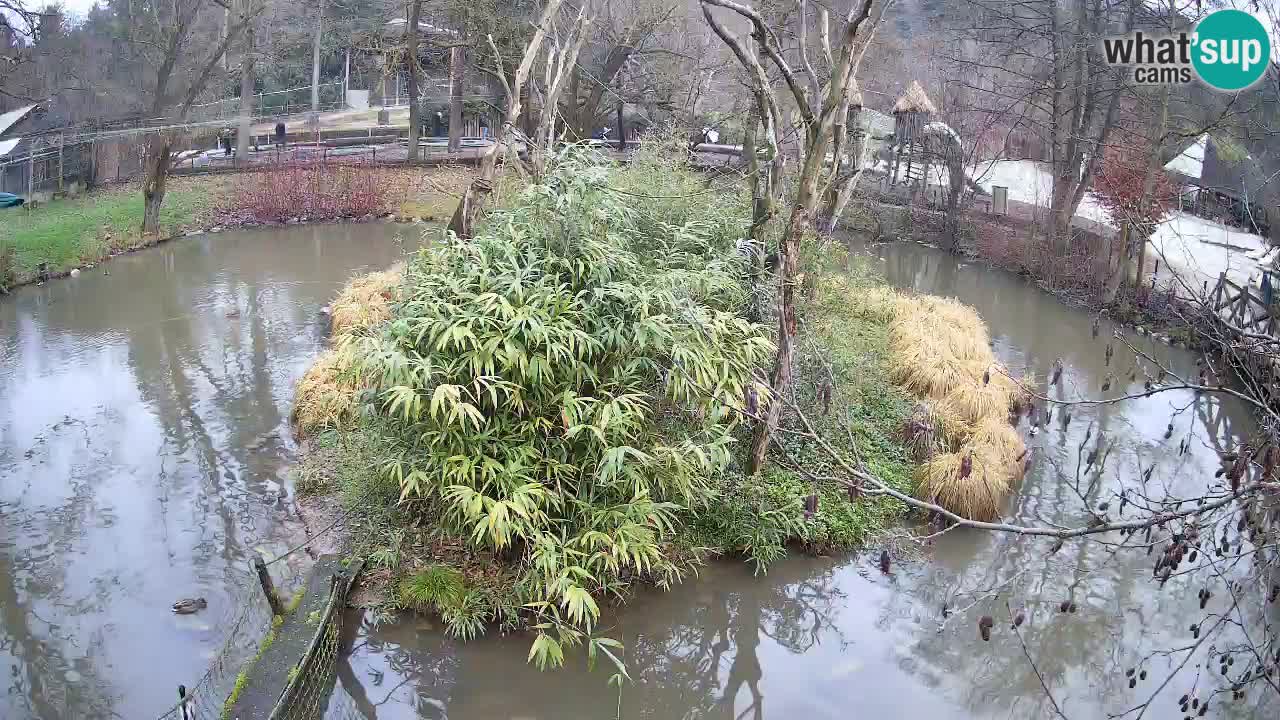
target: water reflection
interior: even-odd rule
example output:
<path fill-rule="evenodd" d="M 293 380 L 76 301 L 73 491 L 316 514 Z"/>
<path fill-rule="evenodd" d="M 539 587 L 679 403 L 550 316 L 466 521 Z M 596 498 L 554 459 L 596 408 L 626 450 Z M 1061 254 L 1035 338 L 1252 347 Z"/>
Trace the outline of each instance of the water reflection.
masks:
<path fill-rule="evenodd" d="M 951 705 L 926 690 L 937 681 L 927 673 L 905 674 L 900 667 L 923 668 L 913 658 L 902 658 L 902 666 L 870 659 L 890 651 L 899 625 L 916 626 L 915 618 L 898 616 L 890 603 L 882 614 L 877 608 L 898 593 L 893 580 L 855 566 L 821 559 L 799 559 L 779 565 L 766 576 L 754 577 L 746 566 L 719 563 L 705 569 L 701 577 L 666 594 L 645 592 L 629 606 L 613 612 L 602 632 L 627 644 L 626 661 L 634 682 L 618 690 L 608 684 L 611 667 L 588 672 L 579 656 L 555 673 L 541 673 L 525 662 L 528 637 L 485 638 L 462 645 L 443 637 L 431 622 L 422 620 L 378 627 L 361 625 L 349 660 L 354 671 L 342 681 L 359 684 L 348 696 L 373 698 L 368 702 L 345 699 L 332 704 L 329 717 L 402 718 L 589 718 L 614 717 L 687 718 L 846 717 L 856 697 L 858 711 L 895 717 L 900 698 L 914 696 L 916 707 L 951 715 Z"/>
<path fill-rule="evenodd" d="M 813 718 L 879 717 L 940 718 L 1055 718 L 1054 703 L 1071 719 L 1103 719 L 1151 701 L 1147 717 L 1173 717 L 1182 693 L 1209 687 L 1199 671 L 1209 652 L 1203 647 L 1176 673 L 1184 656 L 1164 652 L 1188 644 L 1188 627 L 1223 605 L 1200 612 L 1192 579 L 1176 578 L 1160 589 L 1144 552 L 1116 547 L 1124 538 L 1068 545 L 1054 554 L 1051 542 L 953 530 L 895 563 L 893 577 L 883 577 L 867 558 L 788 559 L 758 578 L 739 564 L 718 564 L 669 593 L 646 592 L 615 613 L 605 633 L 624 641 L 633 683 L 618 693 L 607 685 L 608 670 L 589 673 L 578 663 L 547 675 L 525 664 L 528 637 L 487 638 L 460 646 L 423 620 L 382 627 L 362 625 L 344 682 L 374 701 L 330 717 L 571 718 Z M 1008 501 L 1006 518 L 1024 524 L 1084 524 L 1086 507 L 1115 501 L 1119 491 L 1200 494 L 1213 479 L 1218 450 L 1255 428 L 1247 410 L 1234 400 L 1170 391 L 1133 403 L 1075 407 L 1069 424 L 1060 412 L 1029 444 L 1032 468 Z M 978 309 L 990 327 L 996 353 L 1014 374 L 1029 373 L 1043 380 L 1058 357 L 1066 367 L 1057 398 L 1096 396 L 1109 381 L 1112 396 L 1138 390 L 1153 365 L 1118 346 L 1109 362 L 1104 350 L 1113 329 L 1105 321 L 1094 339 L 1089 314 L 1068 307 L 1016 276 L 957 261 L 955 257 L 911 243 L 871 247 L 868 255 L 898 287 L 957 297 Z M 1181 373 L 1196 374 L 1192 355 L 1132 335 L 1135 346 Z M 1274 717 L 1278 710 L 1255 695 L 1235 708 L 1216 707 L 1216 716 Z M 1142 659 L 1151 679 L 1130 689 L 1124 671 Z M 985 613 L 998 619 L 991 642 L 980 640 L 975 623 Z M 1026 612 L 1021 641 L 1010 630 L 1010 611 Z M 1106 438 L 1105 461 L 1088 468 L 1087 454 Z M 1224 577 L 1234 577 L 1245 568 L 1223 566 Z M 1059 612 L 1060 602 L 1074 603 L 1077 612 Z M 1172 674 L 1172 680 L 1157 694 L 1157 685 Z"/>
<path fill-rule="evenodd" d="M 403 251 L 393 226 L 360 225 L 237 233 L 188 239 L 114 260 L 74 278 L 22 289 L 0 300 L 0 656 L 7 691 L 0 697 L 0 718 L 147 717 L 171 702 L 177 683 L 191 684 L 207 669 L 210 654 L 223 638 L 219 626 L 234 613 L 230 594 L 253 547 L 278 545 L 297 525 L 292 503 L 278 501 L 293 448 L 286 421 L 294 382 L 317 351 L 322 324 L 318 311 L 353 270 L 386 266 Z M 176 598 L 195 595 L 208 597 L 209 609 L 197 616 L 174 617 L 167 608 Z"/>
<path fill-rule="evenodd" d="M 1176 579 L 1163 588 L 1152 577 L 1147 553 L 1115 546 L 1139 544 L 1141 537 L 1110 537 L 1107 542 L 1072 543 L 1052 554 L 1052 541 L 1028 542 L 1012 536 L 957 533 L 935 547 L 933 561 L 955 578 L 945 584 L 954 604 L 978 602 L 965 620 L 987 613 L 1007 621 L 1006 601 L 1020 608 L 1030 598 L 1026 644 L 1040 674 L 1070 717 L 1103 717 L 1128 710 L 1149 699 L 1157 682 L 1175 672 L 1185 655 L 1161 655 L 1163 651 L 1188 645 L 1190 624 L 1204 621 L 1196 596 L 1204 575 Z M 1028 441 L 1034 463 L 1018 491 L 1011 499 L 1005 516 L 1015 523 L 1082 525 L 1089 519 L 1084 508 L 1118 503 L 1118 494 L 1195 497 L 1213 485 L 1220 451 L 1257 429 L 1246 406 L 1233 399 L 1179 390 L 1125 403 L 1074 407 L 1068 425 L 1061 409 L 1040 435 Z M 1066 306 L 1018 277 L 961 261 L 913 243 L 870 248 L 890 282 L 900 287 L 956 297 L 978 309 L 991 329 L 997 355 L 1014 373 L 1027 372 L 1043 381 L 1057 357 L 1065 363 L 1064 382 L 1051 393 L 1058 399 L 1112 397 L 1142 391 L 1145 377 L 1158 374 L 1157 366 L 1111 338 L 1115 326 L 1103 320 L 1097 339 L 1090 330 L 1090 315 Z M 999 704 L 1031 703 L 1037 717 L 1054 714 L 1041 682 L 1016 641 L 1011 648 L 990 652 L 994 672 L 973 677 Z M 1187 378 L 1196 376 L 1195 356 L 1126 331 L 1126 340 L 1154 360 Z M 1195 670 L 1186 668 L 1151 705 L 1152 713 L 1174 715 L 1177 699 L 1197 682 Z M 1125 671 L 1153 653 L 1145 666 L 1153 681 L 1130 690 Z M 918 651 L 946 655 L 951 644 L 922 636 Z M 1223 578 L 1243 578 L 1247 567 L 1223 567 Z M 1078 613 L 1063 615 L 1056 607 L 1061 601 L 1076 602 Z M 1206 647 L 1194 654 L 1188 668 L 1205 661 L 1209 653 Z M 1102 446 L 1101 462 L 1090 468 L 1088 454 Z M 1245 704 L 1235 710 L 1244 716 L 1258 709 Z M 995 691 L 1001 678 L 1018 682 Z M 1108 359 L 1105 349 L 1109 342 L 1116 353 Z"/>

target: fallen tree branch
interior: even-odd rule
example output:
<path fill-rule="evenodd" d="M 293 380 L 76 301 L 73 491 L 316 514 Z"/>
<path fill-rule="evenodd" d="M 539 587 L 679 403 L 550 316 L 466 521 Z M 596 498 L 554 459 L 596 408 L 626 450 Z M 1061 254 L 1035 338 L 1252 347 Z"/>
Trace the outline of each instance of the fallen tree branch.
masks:
<path fill-rule="evenodd" d="M 1238 500 L 1254 496 L 1264 491 L 1280 491 L 1280 483 L 1254 482 L 1243 486 L 1238 490 L 1186 510 L 1167 511 L 1153 514 L 1145 519 L 1119 522 L 1097 522 L 1081 527 L 1030 526 L 1007 523 L 970 520 L 934 503 L 919 499 L 893 488 L 872 474 L 853 466 L 828 441 L 815 431 L 808 417 L 794 403 L 783 401 L 787 408 L 795 414 L 803 426 L 803 431 L 789 430 L 789 434 L 795 434 L 815 441 L 845 474 L 862 482 L 837 477 L 829 478 L 846 487 L 860 487 L 864 481 L 878 494 L 889 496 L 913 508 L 934 513 L 957 526 L 1027 536 L 1036 536 L 1067 540 L 1123 530 L 1127 531 L 1147 529 L 1168 522 L 1201 515 L 1229 505 Z M 747 416 L 760 420 L 755 414 Z"/>

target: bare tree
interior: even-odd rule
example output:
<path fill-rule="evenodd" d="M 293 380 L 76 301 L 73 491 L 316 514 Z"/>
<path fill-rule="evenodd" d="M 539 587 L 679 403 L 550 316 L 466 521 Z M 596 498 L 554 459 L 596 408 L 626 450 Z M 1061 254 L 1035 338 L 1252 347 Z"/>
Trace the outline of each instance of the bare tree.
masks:
<path fill-rule="evenodd" d="M 410 0 L 404 38 L 405 55 L 409 70 L 407 87 L 409 102 L 409 122 L 407 158 L 411 162 L 417 160 L 420 151 L 421 111 L 419 80 L 421 71 L 418 50 L 419 28 L 423 0 Z"/>
<path fill-rule="evenodd" d="M 29 71 L 35 59 L 33 47 L 38 36 L 39 16 L 17 0 L 0 0 L 0 66 L 3 70 L 0 74 L 0 110 L 6 109 L 8 105 L 31 101 L 35 96 Z"/>
<path fill-rule="evenodd" d="M 765 126 L 765 138 L 772 148 L 773 161 L 780 174 L 781 159 L 776 149 L 782 114 L 776 95 L 761 60 L 716 14 L 713 7 L 730 11 L 750 24 L 752 35 L 765 56 L 781 76 L 797 108 L 805 135 L 803 159 L 796 182 L 796 191 L 787 223 L 779 243 L 777 354 L 770 384 L 773 396 L 764 422 L 757 423 L 752 442 L 749 472 L 757 473 L 763 465 L 772 435 L 780 419 L 784 397 L 791 384 L 793 345 L 796 328 L 795 289 L 801 239 L 811 230 L 816 208 L 821 198 L 820 187 L 837 114 L 846 105 L 856 60 L 860 53 L 858 37 L 872 13 L 873 0 L 857 1 L 845 17 L 838 58 L 832 65 L 830 76 L 822 83 L 810 72 L 810 89 L 785 58 L 778 35 L 754 8 L 730 0 L 701 0 L 702 11 L 708 23 L 752 77 L 752 91 Z"/>
<path fill-rule="evenodd" d="M 223 58 L 229 47 L 239 39 L 263 8 L 262 0 L 251 0 L 240 7 L 230 8 L 226 0 L 176 0 L 172 3 L 142 4 L 134 10 L 144 17 L 136 17 L 130 44 L 131 52 L 146 65 L 151 75 L 147 110 L 150 118 L 163 118 L 166 125 L 148 135 L 146 143 L 145 175 L 143 185 L 144 211 L 141 230 L 144 235 L 159 232 L 159 218 L 171 162 L 171 152 L 176 126 L 185 123 L 193 106 L 217 73 L 222 72 Z M 215 37 L 221 24 L 220 9 L 232 9 L 234 19 L 228 24 L 225 34 L 207 50 L 201 50 L 202 41 Z"/>
<path fill-rule="evenodd" d="M 869 19 L 864 36 L 859 38 L 851 76 L 851 85 L 836 116 L 835 141 L 831 168 L 823 186 L 823 195 L 826 199 L 823 214 L 825 227 L 829 231 L 837 226 L 870 159 L 868 139 L 853 117 L 853 128 L 849 126 L 851 110 L 855 112 L 861 107 L 863 101 L 857 80 L 860 66 L 888 10 L 893 4 L 892 0 L 887 0 L 878 6 L 874 16 Z M 822 52 L 820 58 L 829 67 L 833 65 L 834 59 L 830 44 L 829 13 L 825 7 L 818 7 L 818 29 Z M 817 87 L 817 75 L 810 61 L 807 47 L 808 25 L 807 2 L 800 1 L 800 35 L 802 56 L 812 84 Z"/>
<path fill-rule="evenodd" d="M 37 11 L 19 0 L 0 0 L 0 112 L 19 106 L 42 102 L 64 90 L 78 85 L 81 65 L 76 59 L 81 50 L 72 34 L 74 28 L 68 24 L 61 7 L 50 4 Z"/>
<path fill-rule="evenodd" d="M 592 19 L 586 16 L 587 7 L 584 3 L 573 21 L 567 38 L 563 44 L 557 39 L 553 40 L 548 50 L 542 87 L 542 100 L 537 135 L 531 148 L 534 174 L 540 177 L 545 170 L 548 155 L 552 152 L 555 140 L 554 125 L 559 106 L 559 98 L 566 84 L 567 76 L 574 74 L 578 55 L 588 34 Z"/>
<path fill-rule="evenodd" d="M 1110 407 L 1164 395 L 1238 401 L 1258 416 L 1260 429 L 1243 442 L 1218 447 L 1221 466 L 1202 477 L 1178 477 L 1178 483 L 1151 478 L 1156 464 L 1173 466 L 1172 476 L 1186 475 L 1181 454 L 1195 438 L 1189 429 L 1180 449 L 1151 457 L 1147 466 L 1123 467 L 1114 457 L 1120 452 L 1104 424 L 1089 427 L 1075 449 L 1075 472 L 1053 468 L 1063 492 L 1053 521 L 974 521 L 937 504 L 894 489 L 857 462 L 857 449 L 836 448 L 797 402 L 785 397 L 787 431 L 818 448 L 833 469 L 829 476 L 817 477 L 791 462 L 812 480 L 850 487 L 850 503 L 877 496 L 893 497 L 931 521 L 926 531 L 904 533 L 921 544 L 959 528 L 1003 534 L 1026 546 L 1009 552 L 1017 556 L 1069 554 L 1068 544 L 1090 545 L 1100 551 L 1098 564 L 1116 573 L 1136 564 L 1150 567 L 1149 581 L 1185 602 L 1198 603 L 1203 617 L 1182 630 L 1186 637 L 1168 647 L 1144 648 L 1116 658 L 1127 670 L 1130 689 L 1167 663 L 1168 677 L 1154 677 L 1131 708 L 1110 717 L 1145 717 L 1158 696 L 1174 697 L 1190 688 L 1177 703 L 1184 713 L 1208 703 L 1216 707 L 1248 698 L 1261 708 L 1280 702 L 1280 628 L 1274 621 L 1274 609 L 1280 600 L 1280 473 L 1280 419 L 1269 398 L 1265 378 L 1247 370 L 1232 379 L 1228 367 L 1258 368 L 1258 352 L 1274 359 L 1275 339 L 1260 337 L 1252 339 L 1217 314 L 1205 298 L 1190 305 L 1180 319 L 1200 331 L 1205 357 L 1198 375 L 1187 375 L 1117 331 L 1108 341 L 1107 360 L 1131 356 L 1144 390 L 1097 393 L 1069 389 L 1051 376 L 1044 390 L 1033 390 L 1028 413 L 1034 426 L 1047 424 L 1051 409 L 1068 424 L 1072 409 Z M 1071 597 L 1018 597 L 1021 588 L 1036 592 L 1023 578 L 1024 567 L 984 579 L 979 589 L 948 594 L 941 611 L 940 628 L 959 621 L 977 625 L 984 635 L 1010 633 L 1020 645 L 1057 718 L 1071 718 L 1042 671 L 1046 663 L 1057 665 L 1056 657 L 1035 655 L 1020 633 L 1020 608 L 1053 605 L 1058 613 L 1075 613 Z M 1173 411 L 1165 438 L 1177 446 L 1181 413 L 1192 407 L 1214 407 L 1201 399 Z M 1010 603 L 997 623 L 974 608 L 995 606 L 997 600 Z M 1191 680 L 1171 682 L 1186 667 Z"/>
<path fill-rule="evenodd" d="M 634 0 L 630 2 L 593 2 L 598 8 L 597 20 L 593 25 L 596 30 L 580 59 L 571 69 L 562 110 L 569 135 L 578 139 L 590 137 L 597 125 L 614 106 L 620 78 L 627 67 L 637 63 L 642 56 L 658 50 L 660 32 L 677 14 L 683 5 L 673 0 Z"/>
<path fill-rule="evenodd" d="M 1064 254 L 1069 246 L 1072 220 L 1096 171 L 1099 158 L 1117 119 L 1124 88 L 1122 68 L 1106 65 L 1098 46 L 1099 37 L 1131 28 L 1138 3 L 1132 0 L 1122 4 L 1099 0 L 1024 0 L 1013 3 L 973 0 L 973 20 L 959 29 L 968 40 L 951 61 L 964 71 L 964 81 L 979 97 L 976 102 L 1003 109 L 1043 141 L 1049 152 L 1053 183 L 1049 220 L 1056 252 Z"/>
<path fill-rule="evenodd" d="M 486 150 L 481 159 L 480 173 L 464 193 L 452 217 L 449 228 L 458 238 L 466 239 L 472 236 L 477 218 L 486 199 L 492 192 L 497 170 L 498 154 L 513 156 L 512 139 L 521 115 L 524 90 L 535 62 L 563 0 L 547 0 L 531 37 L 524 47 L 523 55 L 510 80 L 506 76 L 505 63 L 491 33 L 486 39 L 495 59 L 497 70 L 494 74 L 502 83 L 506 99 L 506 112 L 502 123 L 495 134 L 494 141 Z"/>

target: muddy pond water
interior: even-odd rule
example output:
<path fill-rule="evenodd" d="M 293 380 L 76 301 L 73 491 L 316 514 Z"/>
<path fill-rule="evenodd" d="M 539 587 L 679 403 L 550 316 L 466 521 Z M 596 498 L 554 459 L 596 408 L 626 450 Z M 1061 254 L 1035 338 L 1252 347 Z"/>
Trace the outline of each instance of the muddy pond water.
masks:
<path fill-rule="evenodd" d="M 175 686 L 201 677 L 221 639 L 232 601 L 255 547 L 275 555 L 298 530 L 293 504 L 279 498 L 294 449 L 287 424 L 294 383 L 323 345 L 321 309 L 354 271 L 385 268 L 418 238 L 414 226 L 359 224 L 233 232 L 183 239 L 115 259 L 70 278 L 0 296 L 0 690 L 0 719 L 154 718 L 175 699 Z M 195 616 L 175 616 L 169 609 L 174 600 L 205 596 L 209 609 Z"/>
<path fill-rule="evenodd" d="M 298 532 L 292 498 L 279 498 L 295 450 L 287 429 L 293 384 L 322 345 L 320 309 L 353 271 L 385 267 L 417 240 L 413 227 L 346 225 L 235 233 L 188 239 L 114 260 L 74 278 L 0 297 L 0 678 L 0 718 L 152 718 L 170 703 L 175 685 L 203 674 L 254 549 L 277 553 Z M 746 564 L 722 562 L 667 593 L 644 591 L 627 606 L 608 611 L 602 632 L 623 641 L 633 682 L 618 689 L 575 657 L 559 672 L 541 673 L 525 663 L 529 638 L 489 636 L 463 645 L 425 618 L 385 623 L 354 613 L 328 717 L 478 720 L 625 718 L 1051 718 L 1046 686 L 1068 718 L 1108 718 L 1148 700 L 1176 663 L 1159 654 L 1146 662 L 1151 679 L 1130 690 L 1124 671 L 1149 653 L 1186 643 L 1188 625 L 1201 619 L 1194 586 L 1180 579 L 1159 590 L 1145 557 L 1094 543 L 1074 543 L 1051 556 L 1048 543 L 957 530 L 924 547 L 900 549 L 889 577 L 873 567 L 879 546 L 864 555 L 787 559 L 757 577 Z M 1007 518 L 1025 523 L 1080 523 L 1080 503 L 1072 489 L 1085 433 L 1105 432 L 1115 449 L 1092 495 L 1099 502 L 1155 464 L 1150 484 L 1200 488 L 1217 467 L 1216 449 L 1254 426 L 1243 406 L 1187 392 L 1120 404 L 1077 408 L 1066 429 L 1057 421 L 1030 441 L 1032 469 L 1008 502 Z M 1064 396 L 1096 395 L 1110 374 L 1117 393 L 1127 385 L 1132 361 L 1123 351 L 1105 363 L 1106 324 L 1098 340 L 1090 334 L 1090 318 L 1023 281 L 916 244 L 856 248 L 900 287 L 958 297 L 977 308 L 989 325 L 997 355 L 1014 372 L 1045 377 L 1055 357 L 1065 362 Z M 974 625 L 984 612 L 1003 618 L 1005 601 L 1028 612 L 1024 647 L 1007 630 L 982 643 Z M 1154 698 L 1147 716 L 1173 718 L 1177 699 L 1196 682 L 1201 652 Z M 1135 337 L 1132 341 L 1185 372 L 1195 367 L 1191 354 Z M 211 608 L 194 619 L 173 617 L 169 604 L 192 594 L 208 597 Z M 1241 717 L 1277 717 L 1277 709 L 1248 700 L 1232 713 Z M 1074 615 L 1056 612 L 1067 598 L 1079 606 Z M 943 627 L 942 603 L 959 609 Z"/>

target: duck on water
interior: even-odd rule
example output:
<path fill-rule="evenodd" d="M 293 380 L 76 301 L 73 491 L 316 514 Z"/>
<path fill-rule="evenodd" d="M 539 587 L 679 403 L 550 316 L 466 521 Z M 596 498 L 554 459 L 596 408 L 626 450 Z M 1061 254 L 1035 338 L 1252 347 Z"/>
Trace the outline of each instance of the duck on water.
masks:
<path fill-rule="evenodd" d="M 180 600 L 172 604 L 172 612 L 179 614 L 192 614 L 204 609 L 208 606 L 205 598 L 199 598 L 189 598 Z"/>

